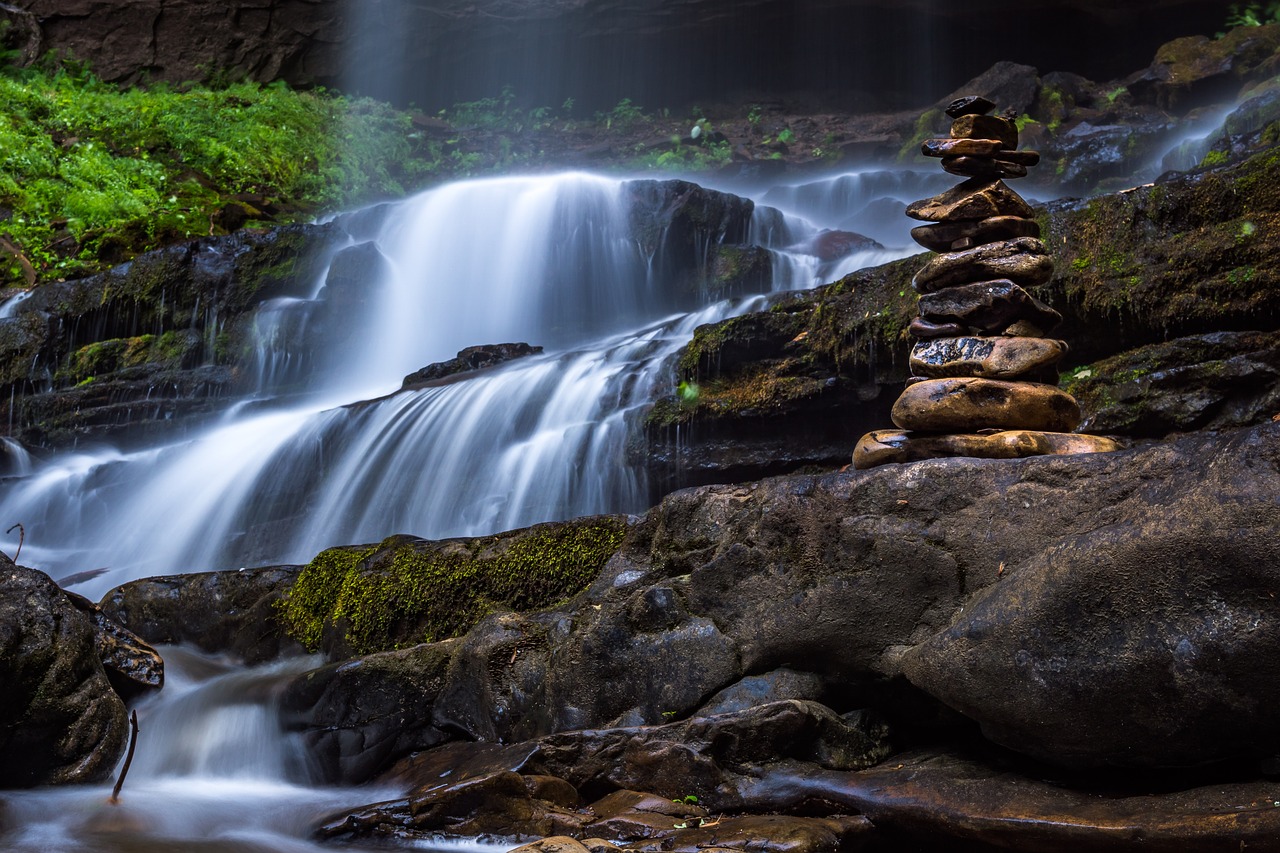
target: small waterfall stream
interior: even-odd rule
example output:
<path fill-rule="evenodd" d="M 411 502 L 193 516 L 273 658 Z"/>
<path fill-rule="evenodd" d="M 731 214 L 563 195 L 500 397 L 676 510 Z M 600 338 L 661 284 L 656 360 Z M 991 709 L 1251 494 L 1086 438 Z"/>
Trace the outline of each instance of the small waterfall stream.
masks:
<path fill-rule="evenodd" d="M 370 297 L 343 317 L 351 346 L 304 354 L 292 346 L 322 302 L 321 282 L 312 298 L 272 301 L 260 309 L 256 402 L 230 408 L 220 421 L 195 438 L 130 452 L 106 448 L 59 455 L 0 485 L 0 517 L 25 524 L 24 561 L 58 577 L 104 569 L 76 589 L 92 597 L 134 577 L 278 562 L 306 562 L 324 547 L 377 540 L 396 532 L 436 538 L 490 533 L 544 521 L 605 512 L 641 512 L 651 499 L 643 468 L 626 453 L 633 420 L 668 376 L 670 360 L 698 326 L 760 307 L 760 296 L 707 302 L 689 311 L 690 292 L 663 278 L 661 260 L 647 255 L 628 218 L 624 180 L 574 173 L 458 182 L 432 190 L 397 205 L 375 243 L 385 271 Z M 793 249 L 820 230 L 804 219 L 759 206 L 749 238 L 772 250 L 774 291 L 808 287 L 912 251 L 905 247 L 859 252 L 828 264 Z M 395 394 L 404 375 L 471 345 L 524 340 L 547 350 L 464 380 Z M 866 181 L 868 201 L 883 187 Z M 852 225 L 873 226 L 875 213 Z"/>

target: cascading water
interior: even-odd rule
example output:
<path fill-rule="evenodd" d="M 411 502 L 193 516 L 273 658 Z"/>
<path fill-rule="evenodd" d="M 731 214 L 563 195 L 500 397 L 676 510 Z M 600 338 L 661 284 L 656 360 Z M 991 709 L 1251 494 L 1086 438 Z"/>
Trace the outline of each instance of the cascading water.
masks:
<path fill-rule="evenodd" d="M 139 734 L 136 752 L 117 805 L 108 804 L 111 786 L 83 786 L 46 791 L 0 793 L 0 807 L 6 820 L 0 830 L 0 848 L 10 853 L 124 853 L 159 850 L 234 853 L 315 853 L 327 849 L 306 839 L 317 821 L 353 802 L 372 802 L 400 795 L 396 789 L 312 788 L 304 747 L 296 736 L 282 732 L 276 707 L 278 695 L 289 680 L 317 663 L 304 659 L 248 670 L 179 648 L 165 648 L 166 685 L 159 695 L 138 704 Z M 503 848 L 490 844 L 487 853 L 500 853 Z"/>
<path fill-rule="evenodd" d="M 642 511 L 650 499 L 642 468 L 626 460 L 628 422 L 666 376 L 665 367 L 696 327 L 757 306 L 752 300 L 717 301 L 685 314 L 690 292 L 662 278 L 662 264 L 631 231 L 624 181 L 579 174 L 468 181 L 432 190 L 400 205 L 376 241 L 387 271 L 365 306 L 342 317 L 351 346 L 303 368 L 286 345 L 316 309 L 316 299 L 266 305 L 257 319 L 267 334 L 258 370 L 263 395 L 302 388 L 310 394 L 287 406 L 231 409 L 220 424 L 191 440 L 129 453 L 109 450 L 64 455 L 4 484 L 0 518 L 21 520 L 27 530 L 24 560 L 56 576 L 107 569 L 78 589 L 92 596 L 133 577 L 283 561 L 305 562 L 322 548 L 408 533 L 432 538 L 489 533 L 542 521 L 596 513 Z M 865 252 L 823 266 L 813 257 L 780 250 L 817 233 L 809 223 L 762 209 L 750 235 L 775 250 L 773 290 L 808 287 L 848 269 L 898 257 L 904 250 Z M 459 382 L 394 394 L 406 374 L 469 345 L 526 340 L 548 351 Z"/>

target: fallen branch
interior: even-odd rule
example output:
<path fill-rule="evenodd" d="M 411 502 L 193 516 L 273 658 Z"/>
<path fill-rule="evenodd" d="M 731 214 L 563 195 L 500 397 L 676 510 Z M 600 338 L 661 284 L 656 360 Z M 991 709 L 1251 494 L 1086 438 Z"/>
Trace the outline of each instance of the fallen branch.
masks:
<path fill-rule="evenodd" d="M 25 537 L 25 528 L 20 522 L 12 526 L 6 531 L 6 535 L 12 532 L 13 529 L 18 529 L 20 533 L 19 544 L 12 559 L 12 561 L 16 564 L 19 558 L 20 553 Z"/>
<path fill-rule="evenodd" d="M 131 732 L 129 745 L 125 761 L 120 774 L 114 786 L 109 803 L 113 805 L 118 805 L 120 792 L 131 764 L 134 754 L 138 733 L 137 713 L 135 709 L 130 716 Z"/>

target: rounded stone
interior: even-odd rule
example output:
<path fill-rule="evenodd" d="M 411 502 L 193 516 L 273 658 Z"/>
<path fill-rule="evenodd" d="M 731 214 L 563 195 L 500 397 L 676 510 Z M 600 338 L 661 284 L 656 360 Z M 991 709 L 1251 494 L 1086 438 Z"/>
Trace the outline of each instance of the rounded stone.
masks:
<path fill-rule="evenodd" d="M 932 222 L 950 222 L 966 220 L 978 220 L 999 216 L 1034 217 L 1034 212 L 1027 202 L 1000 180 L 972 178 L 943 193 L 911 204 L 906 211 L 906 215 L 917 220 Z"/>
<path fill-rule="evenodd" d="M 1044 332 L 1054 328 L 1062 321 L 1060 313 L 1038 301 L 1024 289 L 1010 280 L 1002 279 L 947 288 L 921 297 L 918 303 L 921 317 L 933 324 L 959 323 L 983 334 L 998 334 L 1023 321 L 1029 322 L 1039 333 L 1023 335 L 1027 337 L 1042 337 Z"/>
<path fill-rule="evenodd" d="M 970 376 L 993 379 L 1013 379 L 1057 363 L 1067 352 L 1067 345 L 1061 341 L 1043 338 L 1003 336 L 983 337 L 965 337 L 940 338 L 916 343 L 911 352 L 909 365 L 913 375 L 935 378 Z"/>
<path fill-rule="evenodd" d="M 1027 430 L 1070 432 L 1078 426 L 1081 418 L 1078 404 L 1072 396 L 1055 387 L 1043 384 L 971 378 L 944 378 L 920 382 L 905 389 L 892 408 L 891 420 L 902 429 L 939 433 L 950 432 L 974 432 L 984 429 Z"/>
<path fill-rule="evenodd" d="M 945 110 L 946 115 L 952 118 L 958 118 L 962 116 L 971 114 L 984 115 L 991 112 L 995 108 L 995 104 L 989 99 L 979 95 L 971 95 L 958 98 L 949 103 Z"/>
<path fill-rule="evenodd" d="M 956 118 L 951 127 L 951 137 L 959 139 L 990 139 L 999 140 L 1004 148 L 1016 150 L 1018 143 L 1018 131 L 1015 122 L 994 116 L 974 114 L 967 114 Z"/>
<path fill-rule="evenodd" d="M 1002 149 L 1002 144 L 997 140 L 975 139 L 928 139 L 921 143 L 921 152 L 924 156 L 935 157 L 972 156 L 989 157 L 994 155 Z"/>
<path fill-rule="evenodd" d="M 915 241 L 926 248 L 936 252 L 949 252 L 960 248 L 954 244 L 962 240 L 970 241 L 971 245 L 981 245 L 1021 237 L 1040 237 L 1040 225 L 1035 220 L 1012 216 L 999 216 L 981 220 L 943 223 L 914 227 L 910 233 Z"/>
<path fill-rule="evenodd" d="M 949 156 L 942 158 L 942 168 L 950 174 L 965 177 L 992 178 L 1018 178 L 1027 176 L 1028 172 L 1027 167 L 1017 163 L 1005 162 L 987 157 L 969 156 Z"/>
<path fill-rule="evenodd" d="M 1040 239 L 1032 237 L 1017 237 L 1012 239 L 989 243 L 970 249 L 939 254 L 927 263 L 912 279 L 913 286 L 919 293 L 926 294 L 946 288 L 992 279 L 1009 279 L 1022 286 L 1037 286 L 1047 282 L 1052 275 L 1053 264 L 1045 245 Z"/>

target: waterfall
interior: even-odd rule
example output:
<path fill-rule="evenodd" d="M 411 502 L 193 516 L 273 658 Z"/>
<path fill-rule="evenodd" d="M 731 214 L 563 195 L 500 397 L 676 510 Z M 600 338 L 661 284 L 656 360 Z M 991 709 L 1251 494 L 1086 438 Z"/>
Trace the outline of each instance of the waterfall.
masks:
<path fill-rule="evenodd" d="M 58 576 L 97 574 L 76 588 L 91 597 L 134 577 L 281 562 L 305 562 L 326 546 L 376 541 L 396 532 L 435 538 L 486 534 L 539 522 L 605 512 L 641 512 L 652 498 L 642 465 L 627 454 L 634 421 L 669 375 L 669 362 L 697 326 L 760 307 L 759 298 L 709 302 L 688 312 L 689 288 L 662 279 L 664 266 L 631 230 L 625 181 L 573 173 L 459 182 L 426 192 L 399 204 L 374 242 L 383 273 L 360 307 L 342 316 L 350 345 L 304 353 L 299 343 L 325 296 L 319 282 L 312 298 L 267 302 L 258 313 L 257 403 L 231 407 L 219 422 L 192 438 L 134 451 L 84 449 L 56 456 L 3 483 L 0 518 L 25 524 L 24 561 Z M 773 248 L 773 290 L 809 287 L 854 268 L 900 256 L 902 250 L 863 252 L 828 264 L 785 249 L 818 232 L 808 221 L 759 207 L 748 238 Z M 404 375 L 470 345 L 525 340 L 546 350 L 473 376 L 397 393 Z"/>

